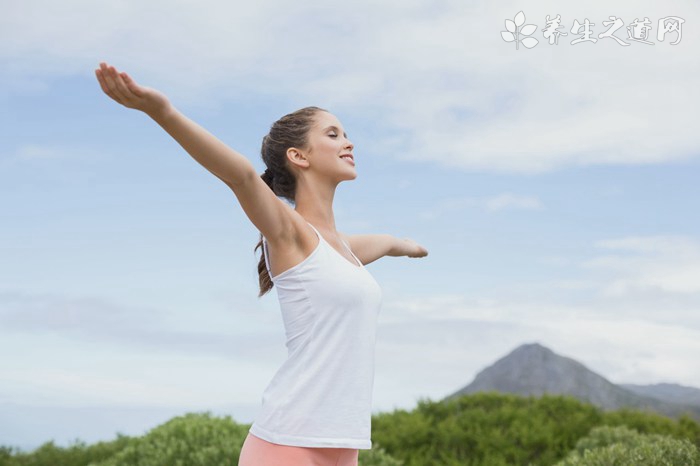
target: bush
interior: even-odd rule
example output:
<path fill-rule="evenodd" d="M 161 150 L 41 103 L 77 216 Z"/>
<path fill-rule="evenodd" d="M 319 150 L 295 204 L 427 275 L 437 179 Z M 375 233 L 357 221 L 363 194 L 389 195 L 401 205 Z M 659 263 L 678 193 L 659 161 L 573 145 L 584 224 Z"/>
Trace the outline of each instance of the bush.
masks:
<path fill-rule="evenodd" d="M 676 420 L 650 412 L 630 409 L 622 409 L 605 413 L 601 424 L 612 426 L 626 426 L 637 431 L 642 434 L 653 433 L 679 438 L 686 438 L 700 447 L 700 425 L 689 417 L 685 415 Z"/>
<path fill-rule="evenodd" d="M 421 399 L 414 411 L 397 410 L 392 413 L 383 413 L 373 418 L 373 439 L 395 457 L 405 462 L 406 466 L 535 465 L 550 465 L 566 456 L 579 439 L 600 423 L 602 413 L 596 408 L 571 398 L 558 396 L 524 397 L 492 393 L 481 393 L 455 398 L 444 402 Z"/>
<path fill-rule="evenodd" d="M 229 416 L 222 418 L 211 417 L 210 412 L 200 414 L 192 413 L 176 417 L 150 431 L 142 437 L 136 439 L 109 459 L 98 463 L 92 463 L 88 466 L 237 466 L 240 450 L 248 431 L 248 426 L 235 423 Z"/>
<path fill-rule="evenodd" d="M 388 454 L 384 449 L 374 444 L 372 450 L 360 450 L 358 464 L 361 466 L 404 466 L 404 463 Z"/>
<path fill-rule="evenodd" d="M 71 445 L 64 448 L 55 445 L 53 441 L 46 442 L 32 452 L 24 452 L 13 447 L 0 447 L 0 466 L 85 466 L 92 462 L 100 461 L 110 457 L 125 447 L 132 439 L 119 433 L 116 440 L 88 445 L 83 441 L 77 440 Z"/>
<path fill-rule="evenodd" d="M 555 466 L 700 466 L 700 452 L 696 446 L 686 439 L 677 439 L 657 434 L 641 434 L 624 426 L 613 427 L 603 426 L 592 430 L 590 434 L 577 442 L 576 449 L 564 460 L 560 462 Z"/>
<path fill-rule="evenodd" d="M 566 464 L 646 465 L 655 463 L 657 457 L 665 457 L 658 464 L 700 465 L 695 459 L 700 442 L 700 425 L 688 416 L 675 420 L 646 412 L 627 410 L 608 412 L 569 397 L 553 396 L 529 397 L 492 393 L 479 393 L 441 401 L 419 400 L 417 407 L 410 411 L 402 410 L 374 415 L 372 419 L 373 450 L 360 450 L 360 466 L 549 466 L 566 459 Z M 240 450 L 251 425 L 234 423 L 230 418 L 214 418 L 206 413 L 176 417 L 139 437 L 120 436 L 117 440 L 89 445 L 80 442 L 64 449 L 48 442 L 30 454 L 14 450 L 10 447 L 0 447 L 0 466 L 237 466 Z M 591 430 L 602 425 L 617 426 L 617 429 Z M 634 455 L 643 455 L 639 463 L 635 463 Z"/>

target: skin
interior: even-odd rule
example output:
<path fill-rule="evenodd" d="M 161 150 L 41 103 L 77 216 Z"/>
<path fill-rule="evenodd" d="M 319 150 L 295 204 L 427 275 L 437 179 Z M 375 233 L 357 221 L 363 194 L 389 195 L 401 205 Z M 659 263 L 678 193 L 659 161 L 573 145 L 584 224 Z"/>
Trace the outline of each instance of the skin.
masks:
<path fill-rule="evenodd" d="M 317 228 L 327 242 L 351 263 L 357 263 L 341 239 L 350 244 L 350 249 L 364 265 L 385 256 L 425 257 L 429 252 L 413 240 L 385 234 L 346 235 L 336 229 L 333 208 L 335 190 L 340 182 L 354 180 L 357 176 L 355 165 L 339 157 L 344 154 L 353 154 L 354 147 L 337 117 L 329 112 L 318 111 L 308 135 L 307 147 L 290 147 L 286 153 L 290 167 L 297 179 L 297 187 L 294 209 L 276 197 L 261 179 L 248 159 L 226 145 L 178 111 L 164 94 L 154 89 L 137 84 L 128 74 L 102 62 L 95 73 L 102 90 L 114 101 L 126 107 L 144 112 L 165 130 L 198 162 L 229 186 L 237 197 L 245 213 L 267 240 L 271 271 L 274 277 L 304 260 L 317 246 L 319 240 L 307 221 Z"/>

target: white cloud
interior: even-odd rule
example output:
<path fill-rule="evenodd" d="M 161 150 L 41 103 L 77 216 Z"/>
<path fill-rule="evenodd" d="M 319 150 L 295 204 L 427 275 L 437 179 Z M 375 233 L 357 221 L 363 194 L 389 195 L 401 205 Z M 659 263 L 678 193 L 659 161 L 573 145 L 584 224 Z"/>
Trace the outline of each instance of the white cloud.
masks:
<path fill-rule="evenodd" d="M 3 379 L 4 391 L 22 393 L 28 390 L 32 395 L 31 399 L 35 403 L 43 398 L 52 403 L 58 401 L 80 405 L 99 403 L 126 404 L 136 404 L 147 403 L 153 406 L 192 402 L 192 392 L 182 384 L 163 383 L 152 380 L 147 381 L 134 378 L 129 379 L 121 375 L 92 374 L 56 369 L 3 371 Z"/>
<path fill-rule="evenodd" d="M 23 164 L 30 165 L 34 167 L 49 166 L 53 163 L 63 163 L 69 161 L 73 161 L 78 162 L 82 165 L 103 163 L 110 155 L 108 151 L 72 144 L 59 143 L 41 144 L 30 142 L 26 142 L 17 146 L 14 150 L 0 157 L 0 162 L 6 165 L 15 164 Z"/>
<path fill-rule="evenodd" d="M 440 200 L 428 210 L 418 213 L 421 218 L 428 220 L 460 211 L 467 208 L 479 208 L 491 212 L 511 209 L 518 210 L 542 210 L 544 207 L 540 200 L 533 196 L 522 196 L 506 192 L 494 196 L 481 198 L 475 197 L 449 198 Z"/>
<path fill-rule="evenodd" d="M 692 40 L 692 29 L 686 28 L 682 42 L 676 46 L 654 40 L 654 46 L 637 43 L 623 49 L 611 40 L 571 45 L 572 34 L 555 47 L 542 42 L 532 50 L 516 50 L 500 38 L 503 21 L 521 10 L 518 5 L 415 2 L 293 3 L 272 0 L 247 4 L 210 1 L 202 3 L 68 1 L 57 4 L 42 0 L 15 3 L 0 20 L 0 60 L 3 82 L 51 82 L 59 76 L 77 75 L 91 78 L 98 61 L 106 60 L 130 72 L 140 82 L 165 90 L 176 102 L 191 105 L 220 105 L 227 99 L 246 95 L 275 96 L 303 105 L 313 102 L 342 111 L 353 111 L 404 137 L 380 136 L 374 147 L 393 151 L 395 157 L 439 163 L 468 170 L 513 171 L 532 174 L 577 165 L 658 163 L 692 157 L 699 141 L 692 124 L 700 96 L 695 90 L 697 42 Z M 628 24 L 641 14 L 655 21 L 674 13 L 688 20 L 699 12 L 698 4 L 687 0 L 662 3 L 618 2 L 613 13 L 607 1 L 588 2 L 584 10 L 533 2 L 524 10 L 529 22 L 543 27 L 546 15 L 561 14 L 567 29 L 575 19 L 592 18 L 596 34 L 605 30 L 601 22 L 616 13 Z"/>
<path fill-rule="evenodd" d="M 441 361 L 447 366 L 439 382 L 431 385 L 435 391 L 445 391 L 452 387 L 456 389 L 470 382 L 476 370 L 490 364 L 516 346 L 529 341 L 539 341 L 559 353 L 581 361 L 604 376 L 617 382 L 640 383 L 672 382 L 700 386 L 700 380 L 695 369 L 700 348 L 700 327 L 687 325 L 677 317 L 666 323 L 647 318 L 646 312 L 632 315 L 618 313 L 614 305 L 595 303 L 588 307 L 564 306 L 539 298 L 527 303 L 503 300 L 495 304 L 485 305 L 463 298 L 460 303 L 438 297 L 424 299 L 420 297 L 407 297 L 406 301 L 389 304 L 388 316 L 382 318 L 380 348 L 393 348 L 392 352 L 412 362 L 413 373 L 436 373 L 435 360 Z M 395 369 L 392 376 L 408 377 Z M 451 380 L 451 385 L 445 385 L 444 380 Z"/>
<path fill-rule="evenodd" d="M 583 267 L 594 269 L 599 272 L 616 274 L 601 291 L 607 296 L 624 296 L 649 290 L 670 293 L 700 293 L 700 248 L 697 242 L 685 237 L 677 236 L 655 236 L 651 237 L 633 237 L 597 242 L 596 247 L 621 252 L 621 254 L 600 256 L 584 262 Z"/>
<path fill-rule="evenodd" d="M 509 193 L 504 193 L 495 197 L 487 199 L 485 202 L 486 210 L 495 211 L 513 208 L 515 209 L 532 210 L 542 210 L 542 205 L 538 198 L 532 197 L 519 196 Z"/>
<path fill-rule="evenodd" d="M 53 159 L 60 158 L 59 152 L 54 148 L 33 144 L 29 144 L 20 147 L 17 152 L 17 157 L 24 159 Z"/>
<path fill-rule="evenodd" d="M 425 297 L 405 295 L 386 301 L 381 318 L 387 329 L 396 327 L 396 331 L 384 331 L 385 344 L 405 346 L 399 353 L 403 357 L 412 352 L 418 355 L 410 361 L 420 361 L 419 352 L 438 346 L 441 361 L 460 361 L 470 370 L 492 362 L 497 354 L 506 352 L 525 341 L 539 341 L 560 353 L 581 361 L 616 382 L 642 383 L 671 382 L 700 386 L 700 379 L 695 369 L 700 348 L 700 296 L 695 287 L 699 281 L 694 274 L 700 267 L 699 242 L 693 238 L 678 236 L 638 236 L 597 241 L 593 246 L 628 252 L 625 256 L 581 260 L 579 268 L 573 261 L 555 263 L 560 278 L 540 283 L 530 280 L 521 288 L 511 283 L 477 296 L 454 294 Z M 443 391 L 447 381 L 456 386 L 456 378 L 447 373 L 440 376 Z M 425 370 L 429 370 L 430 357 L 426 357 Z M 456 347 L 448 343 L 460 341 Z M 623 291 L 611 293 L 617 287 Z M 473 356 L 477 347 L 479 356 Z M 434 391 L 441 387 L 435 383 Z M 584 276 L 577 276 L 583 270 Z"/>
<path fill-rule="evenodd" d="M 194 328 L 191 321 L 186 329 L 174 323 L 177 316 L 168 314 L 165 310 L 143 307 L 134 307 L 99 298 L 66 296 L 48 293 L 0 292 L 0 327 L 3 334 L 56 335 L 75 341 L 98 343 L 100 348 L 104 350 L 126 346 L 143 350 L 157 350 L 173 354 L 182 353 L 221 357 L 227 359 L 244 354 L 252 360 L 269 357 L 278 345 L 278 328 L 267 332 L 260 331 L 256 334 L 236 333 L 235 316 L 228 315 L 229 327 L 221 329 L 220 324 L 205 325 L 200 328 Z M 257 319 L 263 320 L 268 317 L 258 314 L 253 315 L 245 314 L 246 319 L 253 321 Z"/>

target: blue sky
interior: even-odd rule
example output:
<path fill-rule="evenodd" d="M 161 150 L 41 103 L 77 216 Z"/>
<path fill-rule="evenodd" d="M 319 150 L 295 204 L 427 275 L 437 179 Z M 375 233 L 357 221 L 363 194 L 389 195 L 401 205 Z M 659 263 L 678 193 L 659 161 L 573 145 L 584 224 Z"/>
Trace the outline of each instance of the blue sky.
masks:
<path fill-rule="evenodd" d="M 700 137 L 695 124 L 698 105 L 698 4 L 689 1 L 649 2 L 527 3 L 525 24 L 536 24 L 539 43 L 530 49 L 503 41 L 504 22 L 523 9 L 521 3 L 433 2 L 257 2 L 105 2 L 32 0 L 3 7 L 0 33 L 0 355 L 0 443 L 31 448 L 51 439 L 63 445 L 76 438 L 92 441 L 114 438 L 117 431 L 135 436 L 184 411 L 210 411 L 252 423 L 264 389 L 285 357 L 284 332 L 275 292 L 257 299 L 257 233 L 231 192 L 145 115 L 118 105 L 102 93 L 93 73 L 101 60 L 129 73 L 138 83 L 162 90 L 181 111 L 265 170 L 259 154 L 261 140 L 276 119 L 307 104 L 327 108 L 339 118 L 354 144 L 358 177 L 337 187 L 334 209 L 339 230 L 349 234 L 386 233 L 414 239 L 430 251 L 421 259 L 388 257 L 367 266 L 385 293 L 378 329 L 374 412 L 413 408 L 420 397 L 439 399 L 470 383 L 477 372 L 522 343 L 537 341 L 619 383 L 671 382 L 700 387 L 700 224 L 697 211 Z M 625 48 L 610 39 L 572 45 L 574 20 L 590 19 L 596 38 L 609 15 L 618 15 L 627 24 L 649 17 L 653 46 L 635 41 Z M 660 17 L 683 17 L 681 43 L 656 39 Z M 547 17 L 560 14 L 567 35 L 551 46 L 541 34 Z"/>

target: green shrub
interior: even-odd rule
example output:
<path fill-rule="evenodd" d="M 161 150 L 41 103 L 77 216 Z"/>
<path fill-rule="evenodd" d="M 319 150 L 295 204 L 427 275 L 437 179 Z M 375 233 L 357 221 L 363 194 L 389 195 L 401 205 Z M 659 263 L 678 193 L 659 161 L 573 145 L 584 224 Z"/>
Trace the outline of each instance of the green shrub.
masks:
<path fill-rule="evenodd" d="M 358 464 L 361 466 L 403 466 L 404 463 L 388 454 L 383 448 L 375 444 L 373 444 L 372 450 L 360 450 L 359 455 Z"/>
<path fill-rule="evenodd" d="M 383 413 L 373 418 L 373 439 L 395 457 L 409 466 L 529 465 L 550 465 L 566 456 L 575 445 L 577 440 L 588 433 L 592 427 L 600 423 L 602 413 L 596 408 L 571 398 L 558 396 L 528 397 L 490 393 L 461 396 L 444 402 L 421 399 L 413 411 L 398 410 L 391 413 Z"/>
<path fill-rule="evenodd" d="M 678 420 L 646 412 L 627 410 L 606 412 L 570 397 L 558 396 L 527 397 L 495 393 L 478 393 L 450 399 L 444 402 L 421 399 L 413 411 L 397 410 L 373 416 L 373 440 L 394 457 L 404 462 L 405 466 L 496 466 L 500 465 L 549 466 L 565 458 L 581 438 L 586 437 L 593 427 L 607 424 L 618 425 L 629 423 L 641 432 L 667 435 L 673 438 L 687 439 L 700 446 L 700 425 L 687 416 Z"/>
<path fill-rule="evenodd" d="M 695 465 L 693 458 L 700 443 L 700 424 L 687 416 L 677 420 L 646 412 L 627 410 L 604 412 L 593 406 L 568 397 L 557 396 L 527 397 L 494 393 L 479 393 L 443 401 L 419 400 L 416 409 L 381 413 L 372 417 L 373 450 L 360 450 L 360 466 L 549 466 L 560 461 L 595 461 L 597 454 L 605 464 L 637 465 L 628 456 L 634 454 L 654 458 L 654 454 L 673 458 L 669 464 Z M 139 437 L 120 436 L 117 440 L 89 445 L 79 442 L 67 448 L 58 447 L 49 441 L 30 454 L 7 447 L 0 447 L 0 466 L 229 466 L 237 466 L 240 451 L 250 426 L 236 423 L 229 418 L 215 418 L 205 413 L 176 417 Z M 617 426 L 617 429 L 592 430 L 603 425 Z M 625 460 L 611 460 L 612 455 L 622 455 Z"/>
<path fill-rule="evenodd" d="M 583 438 L 577 443 L 576 448 L 565 460 L 560 462 L 555 466 L 700 466 L 700 452 L 696 446 L 686 439 L 678 439 L 657 434 L 641 434 L 624 426 L 613 427 L 607 426 L 594 428 L 589 435 Z"/>
<path fill-rule="evenodd" d="M 150 431 L 142 437 L 138 438 L 107 460 L 97 463 L 92 463 L 88 466 L 237 466 L 240 450 L 248 431 L 248 426 L 235 423 L 229 416 L 222 418 L 213 417 L 207 413 L 190 413 L 176 417 Z"/>
<path fill-rule="evenodd" d="M 699 424 L 686 415 L 677 420 L 646 411 L 627 409 L 618 410 L 604 413 L 603 417 L 602 424 L 613 426 L 626 426 L 643 434 L 649 433 L 665 435 L 678 438 L 686 438 L 696 445 L 700 446 L 700 424 Z"/>
<path fill-rule="evenodd" d="M 0 466 L 85 466 L 92 462 L 101 461 L 112 456 L 117 452 L 123 449 L 132 439 L 119 433 L 116 440 L 105 442 L 99 442 L 89 446 L 84 441 L 77 440 L 67 447 L 56 446 L 53 441 L 46 442 L 31 452 L 26 452 L 10 447 L 0 447 L 5 452 L 0 454 Z"/>
<path fill-rule="evenodd" d="M 578 454 L 583 455 L 585 451 L 608 446 L 618 443 L 633 446 L 640 443 L 644 438 L 640 433 L 623 425 L 615 427 L 609 426 L 602 426 L 594 428 L 587 436 L 580 439 L 577 443 L 575 449 Z"/>

